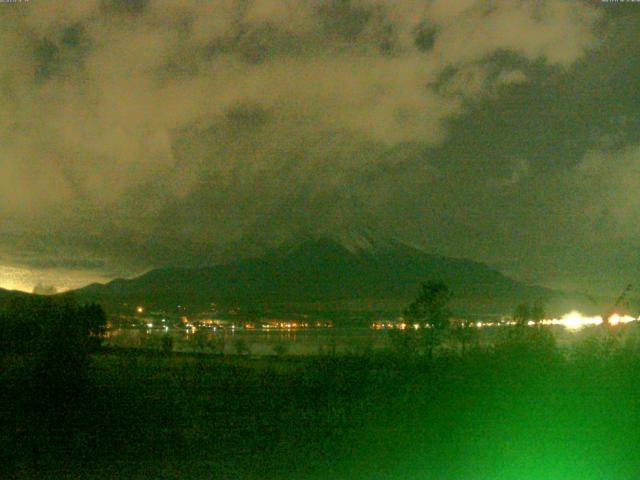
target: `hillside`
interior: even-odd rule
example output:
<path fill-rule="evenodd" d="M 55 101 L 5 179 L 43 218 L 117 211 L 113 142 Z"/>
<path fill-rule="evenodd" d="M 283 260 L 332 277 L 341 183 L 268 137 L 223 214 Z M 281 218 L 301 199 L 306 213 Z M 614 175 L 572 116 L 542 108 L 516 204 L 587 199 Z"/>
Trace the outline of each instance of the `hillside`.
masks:
<path fill-rule="evenodd" d="M 8 290 L 0 288 L 0 308 L 6 307 L 8 305 L 13 301 L 18 298 L 25 298 L 30 296 L 30 294 L 23 292 L 11 290 Z"/>

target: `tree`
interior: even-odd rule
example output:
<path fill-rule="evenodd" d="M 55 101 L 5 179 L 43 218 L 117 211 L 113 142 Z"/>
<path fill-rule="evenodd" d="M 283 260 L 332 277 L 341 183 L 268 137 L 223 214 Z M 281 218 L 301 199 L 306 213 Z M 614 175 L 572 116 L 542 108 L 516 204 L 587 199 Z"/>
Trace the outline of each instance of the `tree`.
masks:
<path fill-rule="evenodd" d="M 106 330 L 106 314 L 99 304 L 77 305 L 75 299 L 69 295 L 54 301 L 46 301 L 37 318 L 45 327 L 42 342 L 42 352 L 46 361 L 47 369 L 59 368 L 61 375 L 74 371 L 80 372 L 87 367 L 91 353 L 96 352 L 101 346 Z"/>
<path fill-rule="evenodd" d="M 81 338 L 84 339 L 85 348 L 88 353 L 97 351 L 100 347 L 105 336 L 107 323 L 107 319 L 106 314 L 101 305 L 93 303 L 80 306 L 77 310 L 77 314 L 79 325 Z"/>
<path fill-rule="evenodd" d="M 56 413 L 68 409 L 72 405 L 79 406 L 87 399 L 89 384 L 89 367 L 92 353 L 100 348 L 106 326 L 106 316 L 102 307 L 96 304 L 78 305 L 73 296 L 66 295 L 58 297 L 42 297 L 33 299 L 23 310 L 29 317 L 29 321 L 39 326 L 38 339 L 33 350 L 36 361 L 34 365 L 35 382 L 43 389 L 39 392 L 43 402 L 38 409 L 53 413 L 49 420 L 57 424 Z"/>
<path fill-rule="evenodd" d="M 535 303 L 532 308 L 531 313 L 531 319 L 537 327 L 538 325 L 539 327 L 540 322 L 544 319 L 545 315 L 544 309 L 541 303 Z"/>
<path fill-rule="evenodd" d="M 209 333 L 203 328 L 198 328 L 193 335 L 192 340 L 195 349 L 202 353 L 209 344 Z"/>
<path fill-rule="evenodd" d="M 513 320 L 521 333 L 531 320 L 537 327 L 544 318 L 545 314 L 544 309 L 541 303 L 537 302 L 531 306 L 527 303 L 521 303 L 514 309 Z"/>
<path fill-rule="evenodd" d="M 99 304 L 78 305 L 72 294 L 56 297 L 36 296 L 16 299 L 7 308 L 3 315 L 6 319 L 2 324 L 3 348 L 18 353 L 40 353 L 59 358 L 80 358 L 94 352 L 100 347 L 105 334 L 107 321 L 105 313 Z"/>
<path fill-rule="evenodd" d="M 513 317 L 514 321 L 518 327 L 523 327 L 527 325 L 528 321 L 531 317 L 531 312 L 528 304 L 522 303 L 517 306 L 514 312 Z"/>
<path fill-rule="evenodd" d="M 468 345 L 473 342 L 478 340 L 478 329 L 473 326 L 474 321 L 463 319 L 453 321 L 452 328 L 452 333 L 454 338 L 460 343 L 461 349 L 461 354 L 464 356 L 467 350 Z"/>
<path fill-rule="evenodd" d="M 426 348 L 429 359 L 433 359 L 433 350 L 439 339 L 440 333 L 449 326 L 450 312 L 448 308 L 448 304 L 452 295 L 448 287 L 445 283 L 438 281 L 429 281 L 422 284 L 418 297 L 410 304 L 404 312 L 404 316 L 413 323 L 417 323 L 424 327 L 428 330 L 424 337 L 425 338 Z"/>
<path fill-rule="evenodd" d="M 173 339 L 169 334 L 165 334 L 161 339 L 161 349 L 164 356 L 170 356 L 173 351 L 174 345 L 174 341 Z"/>

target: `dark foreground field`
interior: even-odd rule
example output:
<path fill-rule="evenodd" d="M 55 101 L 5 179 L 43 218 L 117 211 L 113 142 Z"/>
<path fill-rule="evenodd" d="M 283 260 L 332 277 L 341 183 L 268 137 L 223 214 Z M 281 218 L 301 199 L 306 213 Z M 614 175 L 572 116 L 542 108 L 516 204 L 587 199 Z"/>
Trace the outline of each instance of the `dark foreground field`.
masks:
<path fill-rule="evenodd" d="M 633 338 L 623 342 L 600 334 L 561 354 L 546 340 L 509 341 L 494 348 L 458 355 L 443 355 L 432 361 L 395 353 L 353 357 L 279 358 L 255 360 L 239 357 L 185 356 L 138 352 L 112 352 L 93 354 L 86 366 L 69 366 L 35 356 L 7 355 L 2 359 L 0 402 L 2 478 L 127 479 L 131 478 L 244 479 L 378 479 L 545 480 L 636 479 L 640 475 L 640 350 Z"/>

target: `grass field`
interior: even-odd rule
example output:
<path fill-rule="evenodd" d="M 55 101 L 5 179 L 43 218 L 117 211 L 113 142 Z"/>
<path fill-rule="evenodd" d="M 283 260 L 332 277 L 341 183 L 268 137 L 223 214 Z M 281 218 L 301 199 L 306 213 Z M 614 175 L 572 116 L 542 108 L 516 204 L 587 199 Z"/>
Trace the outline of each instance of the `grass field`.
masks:
<path fill-rule="evenodd" d="M 37 357 L 6 355 L 2 360 L 0 404 L 3 478 L 384 479 L 546 480 L 635 479 L 640 473 L 640 352 L 635 341 L 589 335 L 569 353 L 559 354 L 552 342 L 536 340 L 510 342 L 460 355 L 443 355 L 428 363 L 424 358 L 385 353 L 356 356 L 254 359 L 234 356 L 174 355 L 166 357 L 154 352 L 119 351 L 94 354 L 80 374 Z"/>

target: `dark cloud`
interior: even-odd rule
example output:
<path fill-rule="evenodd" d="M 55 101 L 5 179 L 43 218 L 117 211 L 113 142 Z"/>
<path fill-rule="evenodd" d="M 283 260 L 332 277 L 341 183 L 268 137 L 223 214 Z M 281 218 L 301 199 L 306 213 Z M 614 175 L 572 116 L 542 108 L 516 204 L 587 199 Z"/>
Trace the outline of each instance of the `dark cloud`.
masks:
<path fill-rule="evenodd" d="M 415 39 L 414 41 L 416 46 L 420 51 L 427 52 L 432 49 L 435 44 L 437 33 L 437 27 L 425 20 L 418 25 L 415 30 Z"/>
<path fill-rule="evenodd" d="M 22 268 L 34 272 L 29 287 L 45 272 L 68 270 L 78 279 L 137 273 L 149 267 L 171 264 L 197 265 L 251 253 L 301 235 L 366 227 L 446 254 L 492 262 L 520 278 L 552 285 L 585 287 L 596 277 L 599 285 L 614 283 L 618 270 L 630 272 L 638 222 L 633 212 L 638 200 L 626 192 L 637 191 L 638 113 L 638 60 L 634 53 L 639 18 L 579 2 L 496 1 L 489 10 L 483 1 L 306 1 L 100 1 L 89 2 L 32 2 L 12 9 L 0 24 L 0 128 L 11 134 L 0 141 L 0 236 L 0 257 L 5 268 Z"/>
<path fill-rule="evenodd" d="M 100 5 L 103 12 L 107 14 L 115 14 L 140 15 L 144 13 L 145 9 L 149 5 L 149 0 L 101 0 Z"/>
<path fill-rule="evenodd" d="M 324 0 L 318 5 L 317 10 L 324 29 L 328 34 L 338 36 L 345 40 L 352 41 L 357 39 L 357 37 L 363 33 L 369 21 L 373 17 L 372 7 L 362 2 L 347 0 Z"/>
<path fill-rule="evenodd" d="M 44 38 L 42 41 L 38 42 L 34 52 L 36 68 L 36 78 L 40 80 L 46 80 L 58 71 L 60 60 L 60 50 L 57 45 L 47 38 Z"/>

